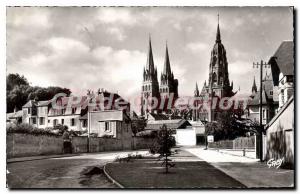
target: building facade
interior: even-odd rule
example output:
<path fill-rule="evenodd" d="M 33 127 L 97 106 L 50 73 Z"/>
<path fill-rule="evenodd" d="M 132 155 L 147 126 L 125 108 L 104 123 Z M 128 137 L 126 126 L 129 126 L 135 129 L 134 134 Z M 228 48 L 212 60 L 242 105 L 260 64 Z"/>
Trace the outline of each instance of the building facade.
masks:
<path fill-rule="evenodd" d="M 117 94 L 104 91 L 98 91 L 96 95 L 91 93 L 86 96 L 78 97 L 74 96 L 68 97 L 62 97 L 54 98 L 50 100 L 46 101 L 39 101 L 31 100 L 26 103 L 22 108 L 22 122 L 27 123 L 35 127 L 40 128 L 54 127 L 58 125 L 63 125 L 67 126 L 69 130 L 78 131 L 87 131 L 88 127 L 88 113 L 92 111 L 106 111 L 111 110 L 122 111 L 124 114 L 129 115 L 130 109 L 130 104 Z M 55 107 L 53 103 L 53 102 L 55 102 Z"/>
<path fill-rule="evenodd" d="M 222 43 L 221 38 L 220 28 L 218 23 L 215 43 L 211 52 L 211 57 L 209 67 L 209 76 L 208 83 L 205 82 L 200 93 L 197 84 L 194 93 L 194 97 L 197 97 L 199 105 L 204 101 L 208 101 L 211 97 L 220 99 L 224 97 L 231 97 L 234 95 L 233 91 L 233 83 L 230 84 L 228 70 L 228 65 L 225 47 Z M 206 110 L 200 108 L 193 112 L 193 116 L 194 120 L 208 121 L 212 121 L 217 120 L 218 109 Z"/>
<path fill-rule="evenodd" d="M 294 113 L 295 115 L 294 92 L 294 45 L 293 41 L 283 41 L 273 56 L 269 59 L 269 64 L 271 64 L 271 69 L 273 76 L 273 83 L 274 87 L 278 87 L 278 93 L 276 94 L 278 97 L 278 106 L 275 111 L 276 113 L 272 119 L 267 123 L 265 127 L 266 131 L 266 159 L 280 159 L 284 158 L 283 165 L 287 168 L 294 168 L 294 146 L 295 148 L 294 139 L 295 120 Z"/>
<path fill-rule="evenodd" d="M 163 112 L 168 114 L 172 110 L 170 110 L 173 106 L 175 101 L 178 97 L 178 80 L 174 78 L 174 75 L 171 69 L 168 47 L 166 44 L 166 49 L 164 65 L 163 72 L 161 73 L 160 86 L 157 77 L 157 69 L 154 63 L 152 48 L 151 40 L 149 37 L 149 42 L 147 58 L 147 62 L 143 72 L 143 80 L 141 98 L 141 115 L 147 118 L 147 113 L 154 113 Z M 171 107 L 167 107 L 170 101 Z"/>

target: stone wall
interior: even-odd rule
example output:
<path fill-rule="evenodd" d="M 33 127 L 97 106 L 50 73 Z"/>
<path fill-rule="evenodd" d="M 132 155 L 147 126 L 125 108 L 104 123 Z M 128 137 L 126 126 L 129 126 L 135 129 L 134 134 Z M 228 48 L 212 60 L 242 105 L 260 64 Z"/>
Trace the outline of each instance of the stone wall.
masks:
<path fill-rule="evenodd" d="M 19 157 L 30 156 L 44 155 L 61 154 L 63 153 L 63 139 L 60 137 L 41 135 L 34 135 L 18 133 L 9 133 L 6 138 L 7 138 L 6 144 L 7 154 L 7 158 Z"/>
<path fill-rule="evenodd" d="M 21 157 L 26 156 L 48 155 L 57 154 L 63 154 L 63 139 L 60 137 L 41 135 L 36 135 L 16 133 L 8 133 L 7 136 L 7 158 Z M 153 143 L 153 139 L 151 138 L 135 137 L 123 136 L 123 138 L 106 138 L 92 137 L 89 139 L 90 143 L 90 152 L 118 151 L 123 150 L 149 149 Z M 72 137 L 72 153 L 88 153 L 88 137 Z"/>

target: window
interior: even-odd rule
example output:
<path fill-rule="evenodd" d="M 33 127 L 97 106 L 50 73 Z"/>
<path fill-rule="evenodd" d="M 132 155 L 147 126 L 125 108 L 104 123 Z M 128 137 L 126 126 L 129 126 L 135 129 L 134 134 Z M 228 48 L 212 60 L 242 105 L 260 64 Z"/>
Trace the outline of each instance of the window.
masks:
<path fill-rule="evenodd" d="M 76 110 L 76 108 L 72 108 L 72 114 L 75 114 Z"/>
<path fill-rule="evenodd" d="M 71 126 L 75 126 L 75 119 L 73 117 L 71 120 Z"/>
<path fill-rule="evenodd" d="M 48 123 L 50 123 L 50 120 L 48 118 Z"/>
<path fill-rule="evenodd" d="M 273 95 L 273 90 L 270 90 L 270 95 Z"/>
<path fill-rule="evenodd" d="M 31 114 L 31 108 L 28 108 L 28 114 Z"/>
<path fill-rule="evenodd" d="M 39 123 L 40 125 L 44 125 L 45 123 L 45 118 L 44 117 L 40 117 L 39 119 Z"/>
<path fill-rule="evenodd" d="M 58 124 L 58 120 L 56 119 L 54 119 L 53 122 L 53 126 L 56 126 Z"/>
<path fill-rule="evenodd" d="M 267 111 L 263 110 L 263 117 L 265 120 L 266 116 L 266 112 Z"/>
<path fill-rule="evenodd" d="M 61 119 L 61 124 L 64 125 L 64 119 Z"/>
<path fill-rule="evenodd" d="M 110 132 L 109 123 L 110 122 L 105 122 L 105 132 Z"/>
<path fill-rule="evenodd" d="M 32 118 L 32 124 L 36 124 L 36 118 Z"/>
<path fill-rule="evenodd" d="M 83 127 L 87 127 L 87 120 L 83 120 Z"/>

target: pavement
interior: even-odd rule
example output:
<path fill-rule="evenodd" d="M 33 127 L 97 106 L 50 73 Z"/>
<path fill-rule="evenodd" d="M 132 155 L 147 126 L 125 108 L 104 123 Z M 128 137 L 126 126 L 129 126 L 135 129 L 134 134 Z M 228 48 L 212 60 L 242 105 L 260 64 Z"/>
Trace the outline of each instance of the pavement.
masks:
<path fill-rule="evenodd" d="M 254 149 L 247 149 L 245 150 L 245 156 L 243 152 L 244 152 L 242 149 L 214 149 L 217 151 L 223 153 L 232 155 L 237 156 L 246 157 L 256 159 L 256 153 Z"/>
<path fill-rule="evenodd" d="M 26 161 L 39 160 L 54 158 L 68 157 L 81 155 L 79 154 L 60 154 L 58 155 L 49 155 L 35 156 L 21 157 L 13 158 L 9 158 L 7 159 L 7 163 L 22 162 Z"/>
<path fill-rule="evenodd" d="M 26 188 L 117 188 L 114 184 L 110 182 L 104 174 L 100 172 L 95 174 L 87 174 L 89 175 L 84 174 L 95 167 L 102 169 L 104 165 L 114 160 L 117 156 L 122 157 L 126 156 L 131 153 L 145 154 L 148 151 L 120 151 L 118 152 L 111 152 L 87 154 L 73 155 L 74 156 L 69 155 L 57 157 L 57 155 L 49 156 L 32 157 L 28 157 L 20 158 L 14 160 L 15 162 L 10 161 L 7 165 L 7 187 L 11 189 Z"/>
<path fill-rule="evenodd" d="M 246 157 L 236 156 L 231 154 L 219 152 L 215 150 L 204 150 L 204 148 L 198 148 L 182 148 L 185 150 L 204 160 L 218 169 L 245 185 L 249 188 L 278 188 L 276 187 L 293 188 L 294 186 L 294 170 L 279 169 L 273 168 L 269 168 L 266 163 L 262 163 L 257 159 Z"/>

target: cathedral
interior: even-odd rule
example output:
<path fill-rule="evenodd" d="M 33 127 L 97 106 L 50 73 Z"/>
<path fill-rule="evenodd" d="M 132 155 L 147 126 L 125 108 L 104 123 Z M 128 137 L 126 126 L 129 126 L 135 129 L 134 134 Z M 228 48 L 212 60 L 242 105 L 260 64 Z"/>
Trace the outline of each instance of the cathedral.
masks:
<path fill-rule="evenodd" d="M 166 45 L 165 57 L 163 70 L 160 77 L 160 86 L 157 77 L 158 76 L 157 69 L 155 66 L 153 58 L 153 54 L 152 49 L 151 40 L 149 37 L 149 44 L 147 56 L 147 62 L 143 72 L 143 79 L 141 99 L 141 116 L 145 116 L 149 113 L 155 113 L 155 112 L 159 113 L 161 112 L 166 113 L 170 113 L 171 110 L 166 107 L 170 102 L 172 107 L 173 107 L 175 101 L 178 97 L 178 80 L 174 78 L 173 72 L 172 71 L 169 57 L 168 46 Z M 155 98 L 157 102 L 152 101 Z"/>
<path fill-rule="evenodd" d="M 199 97 L 196 99 L 203 99 L 200 101 L 195 101 L 196 106 L 202 102 L 211 98 L 211 97 L 220 99 L 224 97 L 231 97 L 234 95 L 233 91 L 233 81 L 230 85 L 228 70 L 228 65 L 225 48 L 221 40 L 221 35 L 220 31 L 219 22 L 218 23 L 215 43 L 211 52 L 211 57 L 209 67 L 209 79 L 207 84 L 206 80 L 200 93 L 196 82 L 196 88 L 194 92 L 194 97 Z M 193 110 L 193 120 L 210 121 L 217 120 L 217 116 L 218 110 L 216 109 L 211 110 L 207 110 L 199 108 L 200 109 Z"/>

